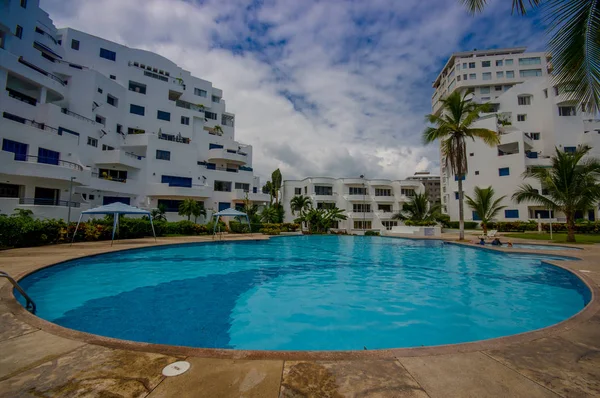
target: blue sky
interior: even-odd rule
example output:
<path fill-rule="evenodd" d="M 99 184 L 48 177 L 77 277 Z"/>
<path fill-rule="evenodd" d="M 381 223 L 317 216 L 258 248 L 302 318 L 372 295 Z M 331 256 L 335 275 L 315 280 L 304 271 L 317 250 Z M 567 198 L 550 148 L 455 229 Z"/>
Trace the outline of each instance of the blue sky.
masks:
<path fill-rule="evenodd" d="M 452 52 L 526 45 L 531 50 L 543 50 L 546 38 L 539 13 L 532 13 L 526 17 L 511 16 L 509 0 L 493 0 L 483 14 L 473 17 L 455 0 L 343 0 L 212 0 L 194 1 L 170 0 L 41 0 L 41 4 L 59 28 L 68 26 L 130 46 L 151 50 L 171 59 L 197 76 L 210 81 L 223 90 L 229 111 L 236 113 L 236 134 L 240 141 L 254 145 L 254 168 L 263 178 L 278 166 L 286 179 L 314 176 L 350 177 L 364 174 L 370 178 L 403 178 L 418 170 L 439 171 L 438 149 L 435 145 L 424 147 L 421 142 L 425 114 L 430 113 L 431 83 Z"/>

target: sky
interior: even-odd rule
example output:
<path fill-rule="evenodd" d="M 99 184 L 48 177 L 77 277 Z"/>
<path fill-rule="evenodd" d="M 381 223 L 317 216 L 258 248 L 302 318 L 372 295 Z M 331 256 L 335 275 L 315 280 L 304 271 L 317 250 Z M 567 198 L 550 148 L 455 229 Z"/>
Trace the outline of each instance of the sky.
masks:
<path fill-rule="evenodd" d="M 253 146 L 253 167 L 264 182 L 277 167 L 285 179 L 301 179 L 309 176 L 356 177 L 400 179 L 422 170 L 439 173 L 438 145 L 423 146 L 420 135 L 426 126 L 424 116 L 431 111 L 432 82 L 453 52 L 524 45 L 533 51 L 543 49 L 547 41 L 539 13 L 534 12 L 525 17 L 511 16 L 510 0 L 494 0 L 481 15 L 470 16 L 458 0 L 111 0 L 41 0 L 40 4 L 58 27 L 70 27 L 132 47 L 153 51 L 170 59 L 196 76 L 211 82 L 223 91 L 228 111 L 236 114 L 236 140 Z"/>

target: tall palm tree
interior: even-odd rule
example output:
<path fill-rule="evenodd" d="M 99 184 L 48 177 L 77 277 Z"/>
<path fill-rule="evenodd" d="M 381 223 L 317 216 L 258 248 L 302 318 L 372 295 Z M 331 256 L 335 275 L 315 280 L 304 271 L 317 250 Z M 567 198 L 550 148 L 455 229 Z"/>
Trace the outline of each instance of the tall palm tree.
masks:
<path fill-rule="evenodd" d="M 512 197 L 518 204 L 527 201 L 539 204 L 551 210 L 563 212 L 566 218 L 567 236 L 567 242 L 575 242 L 575 214 L 577 210 L 585 210 L 595 207 L 600 199 L 600 185 L 598 181 L 600 174 L 600 162 L 595 158 L 583 159 L 590 150 L 590 146 L 579 147 L 575 153 L 565 153 L 556 148 L 556 153 L 551 159 L 551 168 L 535 167 L 529 168 L 522 177 L 537 179 L 546 193 L 542 194 L 530 184 L 522 184 Z"/>
<path fill-rule="evenodd" d="M 310 198 L 310 197 L 302 195 L 297 195 L 292 198 L 290 202 L 291 209 L 293 216 L 297 212 L 302 212 L 303 210 L 307 210 L 311 208 L 312 206 L 312 202 Z"/>
<path fill-rule="evenodd" d="M 263 187 L 262 190 L 263 193 L 268 194 L 270 195 L 270 199 L 269 204 L 272 204 L 273 200 L 273 186 L 271 182 L 272 181 L 267 181 Z"/>
<path fill-rule="evenodd" d="M 198 202 L 196 202 L 196 206 L 192 208 L 192 213 L 190 214 L 194 216 L 194 223 L 197 223 L 197 218 L 200 216 L 204 216 L 205 218 L 207 214 L 203 204 L 201 204 Z"/>
<path fill-rule="evenodd" d="M 440 211 L 440 205 L 431 205 L 426 194 L 416 194 L 410 198 L 409 202 L 403 204 L 402 210 L 392 216 L 392 219 L 399 220 L 424 221 L 433 221 Z"/>
<path fill-rule="evenodd" d="M 489 107 L 487 104 L 478 104 L 465 100 L 466 94 L 462 95 L 459 91 L 455 91 L 447 97 L 440 100 L 442 104 L 442 111 L 440 115 L 430 114 L 426 116 L 426 120 L 436 126 L 426 128 L 423 133 L 423 138 L 425 145 L 440 139 L 441 151 L 443 160 L 452 171 L 458 182 L 459 208 L 459 239 L 464 240 L 464 210 L 462 181 L 468 172 L 466 146 L 466 139 L 480 139 L 488 145 L 493 146 L 499 144 L 500 140 L 496 132 L 488 129 L 470 127 L 478 119 L 481 112 L 488 111 Z"/>
<path fill-rule="evenodd" d="M 279 168 L 274 171 L 273 172 L 271 178 L 271 182 L 273 193 L 274 198 L 275 196 L 275 204 L 279 206 L 279 192 L 281 188 L 282 182 L 282 175 L 279 169 Z"/>
<path fill-rule="evenodd" d="M 507 207 L 499 204 L 507 197 L 503 196 L 497 199 L 494 198 L 494 190 L 491 186 L 487 188 L 474 187 L 474 199 L 466 195 L 467 205 L 474 211 L 476 212 L 480 219 L 484 234 L 487 234 L 487 225 L 501 210 Z"/>
<path fill-rule="evenodd" d="M 583 104 L 588 104 L 597 113 L 600 109 L 600 5 L 598 0 L 524 0 L 512 0 L 512 11 L 525 16 L 528 6 L 533 9 L 541 5 L 550 38 L 548 50 L 552 55 L 553 73 L 557 86 L 568 87 L 566 94 L 567 98 Z M 460 0 L 472 14 L 480 13 L 487 4 L 487 0 Z"/>
<path fill-rule="evenodd" d="M 196 215 L 195 214 L 200 206 L 196 200 L 189 198 L 184 200 L 180 203 L 180 204 L 178 208 L 178 214 L 182 216 L 187 216 L 188 221 L 190 221 L 192 215 Z"/>

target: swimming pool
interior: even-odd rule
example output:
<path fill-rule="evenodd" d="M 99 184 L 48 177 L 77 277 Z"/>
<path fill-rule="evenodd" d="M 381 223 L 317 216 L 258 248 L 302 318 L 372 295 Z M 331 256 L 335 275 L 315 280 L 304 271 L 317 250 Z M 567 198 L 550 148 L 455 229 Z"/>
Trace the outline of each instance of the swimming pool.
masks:
<path fill-rule="evenodd" d="M 377 237 L 328 236 L 278 237 L 267 241 L 227 242 L 156 247 L 111 253 L 74 260 L 43 269 L 24 278 L 21 283 L 38 307 L 38 316 L 66 327 L 95 334 L 133 341 L 198 347 L 273 350 L 355 350 L 436 345 L 487 339 L 533 330 L 557 323 L 579 312 L 590 299 L 591 293 L 580 279 L 563 269 L 543 263 L 540 259 L 561 259 L 555 256 L 509 254 L 456 245 L 446 245 L 439 241 L 420 241 Z"/>
<path fill-rule="evenodd" d="M 582 250 L 579 248 L 564 246 L 551 245 L 535 244 L 513 244 L 513 248 L 517 249 L 538 250 Z M 505 243 L 502 247 L 507 247 Z"/>

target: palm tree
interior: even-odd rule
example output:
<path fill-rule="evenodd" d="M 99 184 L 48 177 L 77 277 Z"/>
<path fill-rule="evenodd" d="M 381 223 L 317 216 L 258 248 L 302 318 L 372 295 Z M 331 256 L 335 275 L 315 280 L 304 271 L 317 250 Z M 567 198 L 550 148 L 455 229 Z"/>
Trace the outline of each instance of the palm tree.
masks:
<path fill-rule="evenodd" d="M 292 198 L 290 202 L 291 210 L 293 215 L 295 215 L 295 212 L 302 212 L 303 210 L 307 210 L 311 208 L 312 206 L 312 202 L 310 198 L 310 197 L 302 195 L 297 195 Z"/>
<path fill-rule="evenodd" d="M 346 218 L 348 217 L 344 214 L 344 210 L 334 207 L 326 210 L 323 218 L 324 218 L 325 229 L 327 230 L 330 229 L 333 224 L 339 221 L 348 219 Z"/>
<path fill-rule="evenodd" d="M 260 214 L 261 220 L 262 221 L 266 223 L 276 223 L 278 219 L 279 215 L 276 208 L 273 206 L 268 206 L 264 208 Z"/>
<path fill-rule="evenodd" d="M 575 242 L 575 214 L 577 210 L 585 210 L 595 207 L 600 197 L 600 185 L 598 181 L 600 174 L 600 163 L 597 159 L 591 158 L 584 161 L 583 157 L 591 150 L 590 146 L 579 147 L 575 153 L 562 152 L 556 148 L 556 153 L 551 159 L 551 168 L 535 167 L 530 168 L 523 174 L 523 178 L 532 178 L 538 180 L 543 190 L 542 194 L 530 184 L 524 184 L 513 194 L 512 199 L 519 203 L 527 201 L 539 204 L 550 210 L 563 212 L 566 218 L 567 236 L 567 242 Z"/>
<path fill-rule="evenodd" d="M 273 186 L 271 182 L 272 181 L 267 181 L 263 187 L 262 190 L 263 193 L 268 194 L 270 195 L 270 199 L 269 204 L 272 204 L 273 200 Z"/>
<path fill-rule="evenodd" d="M 212 129 L 214 133 L 220 136 L 223 134 L 223 130 L 221 126 L 219 125 L 217 125 L 212 128 Z"/>
<path fill-rule="evenodd" d="M 202 207 L 198 204 L 198 202 L 193 199 L 189 198 L 182 201 L 179 206 L 178 210 L 178 214 L 182 216 L 187 216 L 188 221 L 190 221 L 192 215 L 194 215 L 198 212 L 198 208 Z M 206 214 L 204 210 L 204 215 Z"/>
<path fill-rule="evenodd" d="M 282 177 L 281 173 L 279 169 L 277 169 L 272 173 L 271 180 L 271 184 L 273 192 L 273 196 L 275 197 L 275 204 L 278 205 L 279 203 L 279 192 L 281 188 L 282 182 Z"/>
<path fill-rule="evenodd" d="M 589 104 L 594 113 L 600 111 L 600 5 L 597 0 L 528 0 L 529 6 L 534 9 L 542 4 L 550 38 L 548 50 L 552 55 L 552 63 L 554 79 L 558 87 L 568 87 L 567 98 L 583 104 Z M 486 5 L 487 0 L 461 0 L 472 14 L 480 13 Z M 512 11 L 520 15 L 525 15 L 527 11 L 526 0 L 512 0 Z"/>
<path fill-rule="evenodd" d="M 416 194 L 411 197 L 409 203 L 404 203 L 401 211 L 393 215 L 391 219 L 400 220 L 423 221 L 433 221 L 440 211 L 440 205 L 431 205 L 426 194 Z"/>
<path fill-rule="evenodd" d="M 459 91 L 455 91 L 447 97 L 440 100 L 442 104 L 442 111 L 441 115 L 429 114 L 425 119 L 436 127 L 427 127 L 423 133 L 423 139 L 425 144 L 440 140 L 442 159 L 451 170 L 458 182 L 459 208 L 459 239 L 464 240 L 464 211 L 462 181 L 468 172 L 466 148 L 466 139 L 470 137 L 473 141 L 477 138 L 483 140 L 486 144 L 491 146 L 499 144 L 500 140 L 496 132 L 482 128 L 472 128 L 471 126 L 478 118 L 481 112 L 486 112 L 489 108 L 487 104 L 477 104 L 465 99 L 467 93 L 463 96 Z"/>
<path fill-rule="evenodd" d="M 476 212 L 480 219 L 484 234 L 487 235 L 487 224 L 503 209 L 508 206 L 501 206 L 499 203 L 507 197 L 503 196 L 497 199 L 494 199 L 494 190 L 491 186 L 487 188 L 474 187 L 474 198 L 467 196 L 465 196 L 469 207 Z"/>
<path fill-rule="evenodd" d="M 204 205 L 199 203 L 200 202 L 196 202 L 196 206 L 192 208 L 192 213 L 190 214 L 194 216 L 194 223 L 197 223 L 197 219 L 199 216 L 203 216 L 206 217 L 207 213 L 205 207 L 204 209 Z"/>
<path fill-rule="evenodd" d="M 158 221 L 166 221 L 166 207 L 163 203 L 159 204 L 157 208 L 151 210 L 151 216 L 153 220 Z"/>
<path fill-rule="evenodd" d="M 13 216 L 17 217 L 28 218 L 32 218 L 33 214 L 34 214 L 32 210 L 28 209 L 26 209 L 16 208 L 14 214 L 13 212 Z"/>

